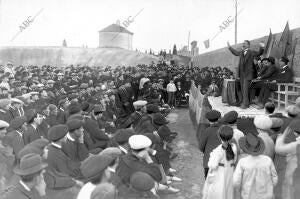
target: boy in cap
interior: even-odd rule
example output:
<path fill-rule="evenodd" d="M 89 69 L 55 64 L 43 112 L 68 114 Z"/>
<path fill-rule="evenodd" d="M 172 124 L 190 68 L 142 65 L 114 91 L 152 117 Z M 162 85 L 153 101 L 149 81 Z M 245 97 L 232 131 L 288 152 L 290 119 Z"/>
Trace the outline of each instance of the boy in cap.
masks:
<path fill-rule="evenodd" d="M 67 136 L 67 138 L 66 142 L 64 142 L 62 146 L 62 150 L 74 161 L 78 163 L 79 163 L 88 157 L 89 153 L 87 148 L 85 145 L 84 140 L 83 125 L 83 121 L 78 119 L 71 119 L 73 120 L 68 120 L 66 124 L 68 127 L 69 131 L 66 136 Z"/>
<path fill-rule="evenodd" d="M 117 165 L 117 161 L 116 161 L 121 154 L 121 153 L 120 149 L 111 147 L 104 150 L 100 153 L 97 155 L 93 155 L 88 158 L 83 162 L 81 166 L 81 170 L 83 174 L 85 183 L 86 183 L 81 189 L 77 197 L 77 199 L 81 199 L 90 198 L 97 185 L 110 182 L 111 176 L 112 167 L 116 167 L 114 166 Z"/>
<path fill-rule="evenodd" d="M 13 117 L 14 118 L 18 116 L 23 116 L 25 113 L 23 108 L 23 104 L 25 104 L 20 100 L 16 98 L 12 98 L 11 100 L 11 104 L 9 110 L 11 113 Z"/>
<path fill-rule="evenodd" d="M 48 147 L 48 155 L 47 159 L 48 167 L 45 174 L 46 175 L 45 180 L 48 188 L 55 190 L 60 189 L 64 189 L 72 187 L 76 184 L 81 186 L 83 184 L 79 181 L 74 179 L 73 177 L 77 177 L 80 173 L 81 175 L 80 168 L 80 164 L 75 163 L 64 153 L 62 149 L 62 145 L 66 140 L 66 135 L 68 132 L 68 125 L 56 125 L 50 128 L 48 133 L 48 137 L 51 143 Z"/>
<path fill-rule="evenodd" d="M 21 177 L 21 178 L 17 185 L 7 193 L 4 196 L 5 199 L 24 199 L 33 198 L 37 199 L 41 198 L 46 195 L 46 185 L 45 183 L 43 173 L 44 175 L 44 170 L 47 166 L 47 164 L 43 163 L 41 158 L 39 155 L 35 154 L 27 154 L 20 160 L 20 164 L 14 169 L 15 174 L 16 174 Z"/>
<path fill-rule="evenodd" d="M 219 145 L 221 144 L 221 141 L 219 137 L 218 138 L 218 133 L 217 133 L 220 126 L 220 123 L 219 125 L 218 121 L 221 116 L 221 114 L 219 111 L 215 110 L 210 110 L 212 111 L 207 112 L 206 117 L 210 123 L 210 126 L 206 128 L 200 136 L 199 141 L 199 147 L 200 151 L 204 154 L 203 159 L 203 165 L 205 177 L 206 179 L 209 170 L 208 165 L 209 156 L 213 149 L 214 149 Z"/>
<path fill-rule="evenodd" d="M 39 127 L 42 124 L 43 118 L 40 114 L 39 115 L 35 109 L 29 109 L 25 114 L 27 121 L 27 129 L 24 133 L 24 143 L 25 145 L 35 140 L 44 137 L 42 138 L 47 138 L 47 137 L 46 133 L 42 131 Z"/>
<path fill-rule="evenodd" d="M 237 125 L 236 125 L 238 117 L 238 113 L 235 111 L 229 111 L 223 116 L 222 121 L 225 125 L 229 125 L 233 130 L 233 140 L 235 143 L 237 147 L 237 151 L 239 152 L 240 148 L 238 143 L 240 138 L 244 136 L 244 133 L 238 129 L 237 130 Z"/>

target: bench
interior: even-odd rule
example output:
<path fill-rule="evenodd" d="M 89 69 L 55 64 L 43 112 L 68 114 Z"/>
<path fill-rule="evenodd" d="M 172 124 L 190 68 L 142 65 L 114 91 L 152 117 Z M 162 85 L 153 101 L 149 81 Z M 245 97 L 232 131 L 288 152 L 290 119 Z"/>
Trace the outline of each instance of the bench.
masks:
<path fill-rule="evenodd" d="M 271 99 L 273 103 L 277 103 L 278 105 L 278 109 L 280 109 L 282 103 L 283 104 L 284 104 L 285 109 L 288 105 L 292 104 L 296 104 L 295 103 L 296 98 L 300 96 L 300 79 L 299 77 L 295 77 L 293 83 L 277 83 L 278 89 L 271 94 Z"/>

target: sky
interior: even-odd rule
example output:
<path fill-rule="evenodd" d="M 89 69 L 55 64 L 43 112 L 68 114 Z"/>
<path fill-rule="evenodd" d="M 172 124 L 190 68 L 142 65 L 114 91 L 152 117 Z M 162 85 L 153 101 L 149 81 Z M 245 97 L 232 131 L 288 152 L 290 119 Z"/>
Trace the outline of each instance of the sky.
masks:
<path fill-rule="evenodd" d="M 133 40 L 133 49 L 138 49 L 143 51 L 151 49 L 157 52 L 162 49 L 171 50 L 176 43 L 178 49 L 188 44 L 188 35 L 190 31 L 190 42 L 194 40 L 198 42 L 199 51 L 202 53 L 221 48 L 226 46 L 227 41 L 234 45 L 234 22 L 232 23 L 215 38 L 211 40 L 220 30 L 220 25 L 229 17 L 234 16 L 235 10 L 235 0 L 0 0 L 0 46 L 61 46 L 65 38 L 69 47 L 79 47 L 86 45 L 91 48 L 98 48 L 98 31 L 119 20 L 121 24 L 130 16 L 134 16 L 139 13 L 134 20 L 126 29 L 134 33 Z M 281 32 L 288 20 L 291 29 L 300 27 L 300 0 L 238 0 L 238 10 L 241 10 L 238 17 L 238 42 L 248 39 L 249 40 L 264 36 L 269 34 L 269 28 L 274 33 Z M 25 20 L 35 15 L 41 11 L 34 21 L 14 38 L 15 35 L 20 31 L 20 27 Z M 210 39 L 210 47 L 206 50 L 202 41 Z"/>

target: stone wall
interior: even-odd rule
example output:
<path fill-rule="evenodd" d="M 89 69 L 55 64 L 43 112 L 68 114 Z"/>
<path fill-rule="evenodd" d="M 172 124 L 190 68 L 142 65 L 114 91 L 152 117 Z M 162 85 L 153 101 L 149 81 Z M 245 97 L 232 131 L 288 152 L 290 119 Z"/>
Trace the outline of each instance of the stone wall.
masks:
<path fill-rule="evenodd" d="M 201 68 L 207 66 L 213 67 L 220 66 L 224 66 L 228 67 L 235 72 L 236 72 L 237 67 L 238 63 L 238 57 L 235 56 L 231 54 L 227 48 L 222 48 L 217 50 L 202 54 L 198 56 L 193 57 L 193 65 Z M 298 37 L 298 40 L 295 52 L 293 68 L 296 77 L 300 77 L 300 28 L 297 28 L 292 30 L 293 34 L 293 40 Z M 268 35 L 251 41 L 251 49 L 257 50 L 259 47 L 259 43 L 262 42 L 266 43 L 268 38 Z M 280 40 L 281 33 L 277 33 L 276 36 L 276 40 Z M 241 48 L 242 44 L 238 44 L 237 49 Z"/>

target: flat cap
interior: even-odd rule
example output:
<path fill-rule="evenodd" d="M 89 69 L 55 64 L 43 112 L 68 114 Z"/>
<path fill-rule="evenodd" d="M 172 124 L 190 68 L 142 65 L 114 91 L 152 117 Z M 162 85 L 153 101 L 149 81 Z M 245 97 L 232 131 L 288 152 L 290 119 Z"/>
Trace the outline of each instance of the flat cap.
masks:
<path fill-rule="evenodd" d="M 300 108 L 298 106 L 294 105 L 290 105 L 286 108 L 286 112 L 291 115 L 297 116 L 300 112 Z"/>
<path fill-rule="evenodd" d="M 48 131 L 48 136 L 49 140 L 55 142 L 59 140 L 65 136 L 68 132 L 68 126 L 66 125 L 60 124 L 58 125 L 52 126 Z"/>
<path fill-rule="evenodd" d="M 214 122 L 212 121 L 216 121 L 221 117 L 221 113 L 218 111 L 216 110 L 212 110 L 206 113 L 206 117 L 208 120 Z"/>
<path fill-rule="evenodd" d="M 123 144 L 127 143 L 130 137 L 135 134 L 134 130 L 130 128 L 126 128 L 128 129 L 118 129 L 115 133 L 112 139 L 118 143 L 119 145 L 123 145 Z"/>
<path fill-rule="evenodd" d="M 73 131 L 82 127 L 83 125 L 83 121 L 78 119 L 70 119 L 72 120 L 68 120 L 66 123 L 66 124 L 68 127 L 69 131 Z"/>
<path fill-rule="evenodd" d="M 133 102 L 133 105 L 135 109 L 139 109 L 147 105 L 147 101 L 142 100 L 138 100 L 138 101 Z"/>
<path fill-rule="evenodd" d="M 222 122 L 226 124 L 230 124 L 235 123 L 238 117 L 238 113 L 235 111 L 231 111 L 227 112 L 224 116 L 223 115 Z"/>
<path fill-rule="evenodd" d="M 0 129 L 6 128 L 9 127 L 9 123 L 5 122 L 7 121 L 0 120 Z"/>
<path fill-rule="evenodd" d="M 47 139 L 42 138 L 35 140 L 28 144 L 21 150 L 19 152 L 17 155 L 18 158 L 20 159 L 27 154 L 33 153 L 35 154 L 42 155 L 45 147 L 49 144 L 49 141 Z"/>
<path fill-rule="evenodd" d="M 144 172 L 138 171 L 134 173 L 130 176 L 130 183 L 133 188 L 138 191 L 144 192 L 146 191 L 150 191 L 153 187 L 154 189 L 155 183 L 152 177 L 148 174 Z"/>

